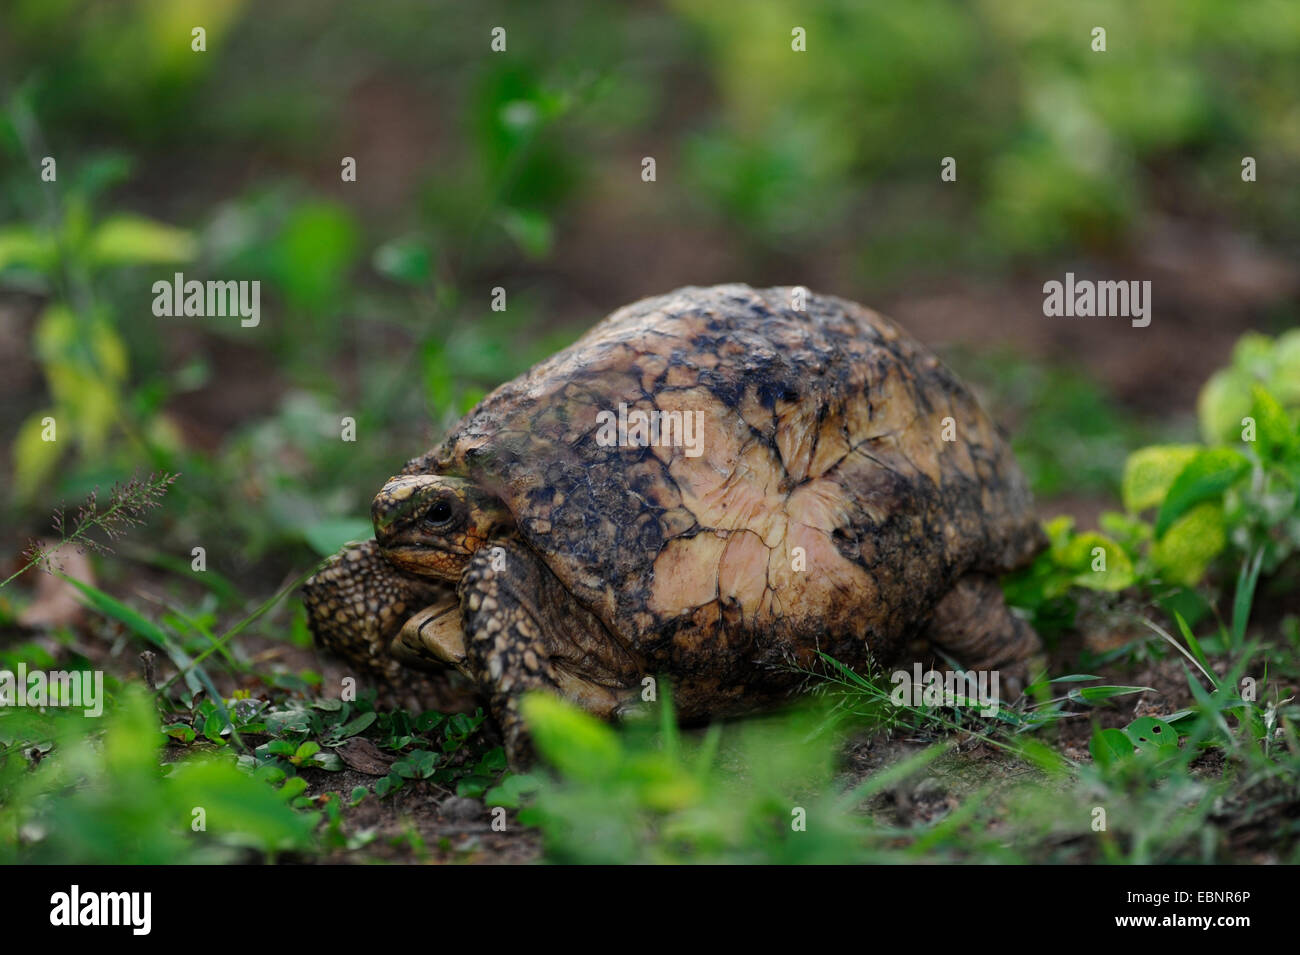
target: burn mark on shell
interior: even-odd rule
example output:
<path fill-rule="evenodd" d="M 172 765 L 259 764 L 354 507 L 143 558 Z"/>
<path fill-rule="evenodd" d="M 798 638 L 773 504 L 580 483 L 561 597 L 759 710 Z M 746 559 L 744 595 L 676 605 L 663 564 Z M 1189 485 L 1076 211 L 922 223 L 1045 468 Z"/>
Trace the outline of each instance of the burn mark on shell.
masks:
<path fill-rule="evenodd" d="M 757 387 L 757 395 L 764 408 L 773 409 L 778 400 L 793 403 L 798 401 L 799 393 L 796 387 L 789 383 L 767 380 L 759 383 Z"/>
<path fill-rule="evenodd" d="M 854 528 L 838 528 L 831 534 L 837 549 L 846 560 L 857 562 L 861 556 L 861 548 L 858 533 Z"/>

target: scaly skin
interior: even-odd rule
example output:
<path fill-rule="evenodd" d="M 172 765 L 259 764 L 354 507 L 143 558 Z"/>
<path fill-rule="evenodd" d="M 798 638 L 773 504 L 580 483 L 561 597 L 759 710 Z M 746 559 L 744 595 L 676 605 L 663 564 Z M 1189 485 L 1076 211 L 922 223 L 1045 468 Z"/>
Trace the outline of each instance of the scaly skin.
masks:
<path fill-rule="evenodd" d="M 478 685 L 487 689 L 491 711 L 503 733 L 507 757 L 512 765 L 526 765 L 532 753 L 519 709 L 520 699 L 528 690 L 546 690 L 565 697 L 600 717 L 611 719 L 634 700 L 636 683 L 644 669 L 640 662 L 612 644 L 602 626 L 591 614 L 574 605 L 572 598 L 540 560 L 516 541 L 505 538 L 471 559 L 458 587 L 467 637 L 469 664 Z"/>
<path fill-rule="evenodd" d="M 304 587 L 303 596 L 309 623 L 319 645 L 358 668 L 359 674 L 369 677 L 379 687 L 379 702 L 420 711 L 425 708 L 458 704 L 455 693 L 444 678 L 428 678 L 423 674 L 442 670 L 448 662 L 422 646 L 418 655 L 398 639 L 412 621 L 411 614 L 426 615 L 440 607 L 453 611 L 457 635 L 459 631 L 459 606 L 451 585 L 398 573 L 384 557 L 374 540 L 349 546 L 330 558 Z M 438 642 L 430 632 L 428 642 Z"/>
<path fill-rule="evenodd" d="M 328 649 L 376 676 L 389 680 L 401 672 L 401 666 L 389 653 L 391 642 L 412 614 L 448 595 L 451 588 L 436 581 L 399 573 L 383 556 L 376 542 L 371 541 L 349 546 L 329 559 L 304 587 L 304 599 L 310 624 L 317 639 Z"/>

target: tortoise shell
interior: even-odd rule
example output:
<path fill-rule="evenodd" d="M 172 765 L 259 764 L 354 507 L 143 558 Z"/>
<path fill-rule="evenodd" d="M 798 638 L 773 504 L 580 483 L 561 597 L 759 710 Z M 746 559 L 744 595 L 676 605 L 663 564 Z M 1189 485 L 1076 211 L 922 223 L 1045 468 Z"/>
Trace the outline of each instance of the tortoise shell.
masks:
<path fill-rule="evenodd" d="M 653 666 L 699 668 L 744 657 L 760 664 L 807 664 L 819 649 L 855 661 L 864 643 L 880 656 L 896 651 L 959 579 L 971 574 L 996 575 L 1024 564 L 1043 546 L 1028 490 L 1006 442 L 967 389 L 932 353 L 880 315 L 853 302 L 792 288 L 755 289 L 738 284 L 680 290 L 618 309 L 575 343 L 487 396 L 436 449 L 410 462 L 402 473 L 460 476 L 498 497 L 515 518 L 518 536 L 610 634 Z"/>

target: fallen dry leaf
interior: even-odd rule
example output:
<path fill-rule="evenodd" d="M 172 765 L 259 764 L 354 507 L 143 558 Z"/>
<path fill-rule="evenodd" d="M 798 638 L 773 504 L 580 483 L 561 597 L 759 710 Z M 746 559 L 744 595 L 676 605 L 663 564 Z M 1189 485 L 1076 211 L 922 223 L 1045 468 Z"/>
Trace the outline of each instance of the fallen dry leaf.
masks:
<path fill-rule="evenodd" d="M 74 627 L 84 619 L 84 610 L 78 590 L 66 581 L 50 573 L 32 571 L 37 574 L 34 601 L 19 614 L 19 622 L 27 627 L 37 628 Z M 88 556 L 70 546 L 64 546 L 49 556 L 50 566 L 71 578 L 91 586 L 95 586 L 95 577 Z M 43 542 L 41 547 L 54 546 L 53 542 Z"/>
<path fill-rule="evenodd" d="M 360 737 L 354 737 L 334 748 L 343 762 L 356 771 L 371 776 L 387 776 L 391 765 L 396 757 L 385 754 L 370 740 Z"/>

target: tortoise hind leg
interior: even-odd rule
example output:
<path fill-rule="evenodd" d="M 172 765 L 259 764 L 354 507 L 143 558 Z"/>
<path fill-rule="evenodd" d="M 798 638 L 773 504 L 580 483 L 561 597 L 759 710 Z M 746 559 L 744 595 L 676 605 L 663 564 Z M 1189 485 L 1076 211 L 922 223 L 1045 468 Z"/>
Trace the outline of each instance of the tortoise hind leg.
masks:
<path fill-rule="evenodd" d="M 969 671 L 998 671 L 1004 699 L 1013 699 L 1021 693 L 1027 682 L 1041 646 L 1038 636 L 1028 624 L 1013 614 L 1006 604 L 998 580 L 992 576 L 973 574 L 960 579 L 936 606 L 929 621 L 927 635 L 935 648 L 949 655 Z"/>

